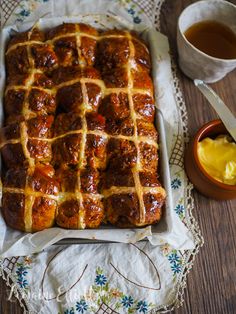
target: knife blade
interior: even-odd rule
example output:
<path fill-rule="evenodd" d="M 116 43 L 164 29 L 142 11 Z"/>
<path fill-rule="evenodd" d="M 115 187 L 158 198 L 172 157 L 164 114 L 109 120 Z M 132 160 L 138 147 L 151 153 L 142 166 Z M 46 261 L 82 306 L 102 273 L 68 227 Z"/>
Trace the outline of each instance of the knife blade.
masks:
<path fill-rule="evenodd" d="M 234 140 L 235 142 L 236 140 L 236 119 L 232 113 L 222 100 L 215 92 L 215 91 L 206 84 L 201 80 L 195 79 L 194 82 L 195 86 L 198 87 L 198 88 L 207 99 L 216 112 L 219 116 L 228 131 Z"/>

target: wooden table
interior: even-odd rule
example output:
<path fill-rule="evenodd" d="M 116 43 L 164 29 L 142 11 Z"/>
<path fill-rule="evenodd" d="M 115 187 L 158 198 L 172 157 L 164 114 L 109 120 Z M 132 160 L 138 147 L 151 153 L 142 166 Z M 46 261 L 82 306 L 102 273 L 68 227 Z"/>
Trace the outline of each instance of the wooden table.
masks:
<path fill-rule="evenodd" d="M 193 269 L 188 276 L 187 288 L 185 291 L 185 301 L 183 307 L 176 310 L 176 314 L 188 313 L 186 314 L 232 314 L 236 313 L 236 201 L 220 202 L 208 199 L 194 191 L 195 206 L 194 215 L 199 223 L 203 235 L 205 239 L 205 244 L 196 258 Z M 189 130 L 190 136 L 193 136 L 197 129 L 205 123 L 218 117 L 214 111 L 189 79 L 179 72 L 180 83 L 184 96 L 188 112 L 189 122 Z M 195 1 L 187 0 L 166 0 L 162 8 L 161 28 L 163 33 L 167 34 L 169 38 L 172 50 L 177 58 L 176 49 L 176 29 L 177 19 L 182 10 L 188 5 Z M 236 116 L 236 69 L 219 82 L 211 85 L 220 96 Z M 9 290 L 1 279 L 0 284 L 0 313 L 5 314 L 18 314 L 22 312 L 17 300 L 11 303 L 7 301 Z M 233 3 L 236 4 L 236 0 L 232 0 Z"/>
<path fill-rule="evenodd" d="M 205 244 L 197 257 L 193 268 L 188 277 L 187 288 L 185 294 L 185 302 L 182 308 L 175 311 L 176 314 L 184 313 L 203 314 L 231 314 L 236 313 L 236 200 L 232 201 L 218 202 L 207 198 L 194 191 L 195 206 L 194 215 L 198 222 L 205 240 Z M 187 108 L 189 121 L 189 130 L 190 136 L 193 136 L 199 127 L 205 123 L 218 117 L 206 100 L 200 93 L 189 79 L 179 72 L 180 81 Z M 177 19 L 183 9 L 188 5 L 195 1 L 185 0 L 166 0 L 162 8 L 162 18 L 161 22 L 162 32 L 168 35 L 172 49 L 176 55 L 176 31 Z M 236 116 L 236 69 L 220 81 L 211 85 Z M 230 1 L 236 4 L 236 0 Z"/>

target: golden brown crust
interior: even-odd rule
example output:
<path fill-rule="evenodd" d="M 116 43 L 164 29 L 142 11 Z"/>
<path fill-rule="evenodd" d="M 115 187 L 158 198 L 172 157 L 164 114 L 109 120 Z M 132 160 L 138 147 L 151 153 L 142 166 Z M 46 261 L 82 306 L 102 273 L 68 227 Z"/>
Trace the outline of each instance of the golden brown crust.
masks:
<path fill-rule="evenodd" d="M 19 120 L 4 127 L 0 131 L 0 146 L 3 159 L 6 167 L 8 168 L 24 166 L 29 166 L 29 158 L 35 159 L 35 162 L 42 161 L 46 162 L 51 160 L 52 155 L 51 150 L 51 145 L 48 139 L 52 138 L 52 126 L 54 118 L 51 114 L 50 116 L 38 116 L 25 121 L 26 120 Z M 26 155 L 25 150 L 28 150 Z"/>
<path fill-rule="evenodd" d="M 8 44 L 7 49 L 9 49 L 13 46 L 19 43 L 24 43 L 30 40 L 31 41 L 36 41 L 43 42 L 45 39 L 45 34 L 37 28 L 33 28 L 33 30 L 29 32 L 26 32 L 18 33 L 9 40 Z"/>
<path fill-rule="evenodd" d="M 59 189 L 59 185 L 52 175 L 54 169 L 50 166 L 46 166 L 40 165 L 35 167 L 34 172 L 29 175 L 29 168 L 20 168 L 8 170 L 3 181 L 3 193 L 2 204 L 3 215 L 8 225 L 15 229 L 31 232 L 38 231 L 48 228 L 54 225 L 55 221 L 55 216 L 57 205 L 56 199 Z M 31 206 L 27 206 L 30 202 Z"/>
<path fill-rule="evenodd" d="M 3 178 L 3 215 L 8 225 L 19 230 L 32 232 L 53 226 L 55 222 L 63 228 L 96 228 L 106 221 L 121 227 L 140 226 L 156 223 L 161 218 L 161 209 L 165 199 L 165 192 L 159 183 L 157 174 L 158 162 L 158 135 L 153 123 L 155 111 L 152 80 L 150 76 L 151 66 L 149 52 L 144 42 L 134 33 L 116 30 L 99 33 L 91 26 L 83 24 L 64 23 L 44 33 L 35 28 L 27 32 L 18 34 L 10 40 L 6 53 L 7 83 L 4 99 L 5 125 L 0 131 L 0 147 L 6 172 Z"/>

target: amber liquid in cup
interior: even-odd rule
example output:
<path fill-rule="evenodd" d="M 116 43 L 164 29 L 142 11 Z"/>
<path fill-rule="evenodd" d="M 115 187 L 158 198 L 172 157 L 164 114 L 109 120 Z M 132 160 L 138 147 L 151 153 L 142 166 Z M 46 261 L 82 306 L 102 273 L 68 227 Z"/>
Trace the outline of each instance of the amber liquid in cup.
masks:
<path fill-rule="evenodd" d="M 189 42 L 198 49 L 210 56 L 217 58 L 224 59 L 236 59 L 236 36 L 232 30 L 227 26 L 221 23 L 214 21 L 204 21 L 194 24 L 189 28 L 185 31 L 184 35 Z"/>

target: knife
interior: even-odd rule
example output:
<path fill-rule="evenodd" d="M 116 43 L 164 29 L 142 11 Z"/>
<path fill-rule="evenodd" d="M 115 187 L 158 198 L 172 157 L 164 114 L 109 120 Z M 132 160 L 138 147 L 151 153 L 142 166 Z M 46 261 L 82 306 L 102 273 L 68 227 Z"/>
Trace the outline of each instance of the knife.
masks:
<path fill-rule="evenodd" d="M 216 112 L 219 116 L 228 131 L 234 140 L 235 142 L 236 140 L 236 119 L 232 113 L 229 109 L 221 99 L 215 92 L 215 91 L 206 84 L 201 80 L 195 79 L 194 82 L 195 86 L 198 87 L 198 88 L 207 99 Z"/>

